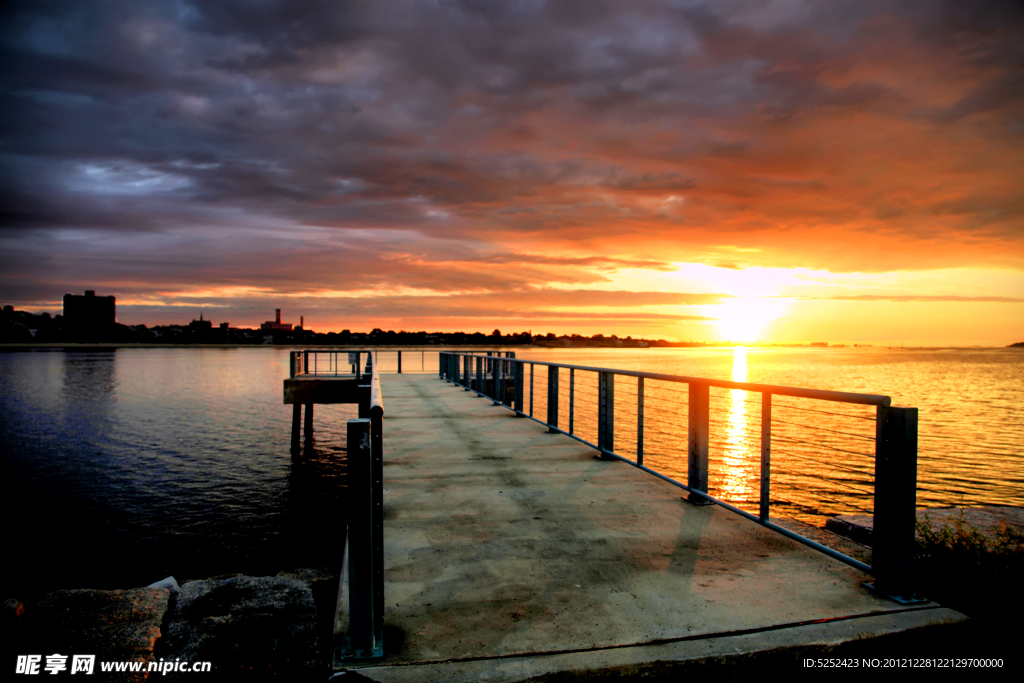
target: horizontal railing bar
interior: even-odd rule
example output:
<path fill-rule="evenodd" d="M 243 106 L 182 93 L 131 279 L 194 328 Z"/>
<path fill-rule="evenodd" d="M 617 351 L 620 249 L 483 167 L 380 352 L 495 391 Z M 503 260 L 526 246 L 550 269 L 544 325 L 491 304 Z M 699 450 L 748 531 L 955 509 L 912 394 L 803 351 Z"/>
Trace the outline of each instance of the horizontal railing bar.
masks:
<path fill-rule="evenodd" d="M 373 352 L 373 358 L 371 368 L 370 395 L 370 407 L 371 413 L 376 412 L 383 415 L 383 404 L 378 371 L 378 364 L 376 356 L 376 352 Z"/>
<path fill-rule="evenodd" d="M 738 389 L 763 393 L 836 402 L 889 407 L 892 399 L 887 396 L 781 386 L 748 383 L 655 373 L 555 363 L 522 359 L 506 359 L 512 362 L 564 368 L 590 372 L 609 372 L 617 375 L 688 384 L 698 384 L 727 389 Z M 473 354 L 456 354 L 477 357 Z"/>

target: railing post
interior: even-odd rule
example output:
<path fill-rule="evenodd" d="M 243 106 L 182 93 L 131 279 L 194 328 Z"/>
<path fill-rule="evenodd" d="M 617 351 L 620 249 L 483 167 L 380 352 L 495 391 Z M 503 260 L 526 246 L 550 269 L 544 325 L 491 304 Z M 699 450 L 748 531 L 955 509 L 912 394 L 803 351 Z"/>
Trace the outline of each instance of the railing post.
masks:
<path fill-rule="evenodd" d="M 313 440 L 313 415 L 314 417 L 313 403 L 307 403 L 305 406 L 304 436 L 304 440 L 307 446 L 311 445 Z"/>
<path fill-rule="evenodd" d="M 504 382 L 502 374 L 502 363 L 500 356 L 492 361 L 493 390 L 492 399 L 494 405 L 500 405 L 504 403 L 503 391 L 504 387 Z"/>
<path fill-rule="evenodd" d="M 309 370 L 309 362 L 308 364 L 309 356 L 309 351 L 302 351 L 304 363 L 303 361 L 303 372 L 308 374 Z"/>
<path fill-rule="evenodd" d="M 348 568 L 347 587 L 343 585 L 342 589 L 348 599 L 347 623 L 342 622 L 339 626 L 342 638 L 341 658 L 365 658 L 382 656 L 383 650 L 378 623 L 382 624 L 383 602 L 377 603 L 375 559 L 377 555 L 375 544 L 375 483 L 373 473 L 372 428 L 370 419 L 354 419 L 347 422 L 347 496 L 349 504 L 346 563 Z"/>
<path fill-rule="evenodd" d="M 549 433 L 557 433 L 558 421 L 558 366 L 548 366 L 547 399 L 547 423 L 549 427 Z"/>
<path fill-rule="evenodd" d="M 446 360 L 444 352 L 439 352 L 439 377 L 443 379 L 445 374 L 445 368 Z"/>
<path fill-rule="evenodd" d="M 452 365 L 452 379 L 454 384 L 459 385 L 460 383 L 460 377 L 459 358 L 457 354 L 452 354 L 451 358 L 452 360 L 451 367 Z"/>
<path fill-rule="evenodd" d="M 574 406 L 575 376 L 575 368 L 570 368 L 569 381 L 569 411 L 568 432 L 570 435 L 574 434 L 574 419 L 575 413 Z"/>
<path fill-rule="evenodd" d="M 301 413 L 302 409 L 301 404 L 296 402 L 293 406 L 291 441 L 291 453 L 293 457 L 298 455 L 300 451 L 300 435 Z"/>
<path fill-rule="evenodd" d="M 879 406 L 877 410 L 874 513 L 872 538 L 873 544 L 872 564 L 876 579 L 875 586 L 879 591 L 903 600 L 911 600 L 913 592 L 912 577 L 916 519 L 916 489 L 918 408 L 887 407 Z"/>
<path fill-rule="evenodd" d="M 772 406 L 770 393 L 764 392 L 762 396 L 761 425 L 761 461 L 760 486 L 759 517 L 762 523 L 768 523 L 770 516 L 770 477 L 771 425 Z"/>
<path fill-rule="evenodd" d="M 645 377 L 638 377 L 637 400 L 637 465 L 643 465 L 644 437 L 644 407 Z"/>
<path fill-rule="evenodd" d="M 601 452 L 601 458 L 605 460 L 614 459 L 605 454 L 614 452 L 614 373 L 608 372 L 600 372 L 599 377 L 598 433 L 598 445 Z"/>
<path fill-rule="evenodd" d="M 709 403 L 710 399 L 709 384 L 690 383 L 688 395 L 688 449 L 688 485 L 691 490 L 708 493 L 709 414 Z M 699 505 L 714 504 L 702 496 L 692 493 L 687 497 L 690 502 Z"/>
<path fill-rule="evenodd" d="M 523 417 L 525 405 L 524 386 L 524 365 L 521 363 L 513 363 L 514 373 L 515 401 L 516 417 Z"/>
<path fill-rule="evenodd" d="M 383 475 L 383 409 L 379 406 L 371 406 L 370 425 L 370 468 L 371 480 L 372 546 L 373 576 L 372 580 L 373 602 L 373 617 L 372 624 L 376 656 L 382 656 L 385 595 L 384 590 L 384 552 Z"/>
<path fill-rule="evenodd" d="M 402 353 L 400 349 L 397 353 L 397 374 L 402 374 Z"/>
<path fill-rule="evenodd" d="M 472 374 L 471 357 L 468 355 L 463 356 L 464 374 L 465 381 L 464 382 L 465 391 L 471 391 L 472 383 Z"/>
<path fill-rule="evenodd" d="M 534 364 L 529 364 L 529 417 L 534 417 Z"/>
<path fill-rule="evenodd" d="M 478 395 L 484 395 L 484 383 L 483 358 L 478 356 L 475 360 L 476 362 L 476 386 L 475 390 Z"/>

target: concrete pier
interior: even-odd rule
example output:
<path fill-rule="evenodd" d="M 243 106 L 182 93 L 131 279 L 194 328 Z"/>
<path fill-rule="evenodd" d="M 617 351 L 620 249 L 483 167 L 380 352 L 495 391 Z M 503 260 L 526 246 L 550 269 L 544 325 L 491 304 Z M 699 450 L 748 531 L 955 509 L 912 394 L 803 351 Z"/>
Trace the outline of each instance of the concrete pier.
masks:
<path fill-rule="evenodd" d="M 906 607 L 866 589 L 867 575 L 719 507 L 693 505 L 683 500 L 684 491 L 621 462 L 597 460 L 595 451 L 479 397 L 429 375 L 384 375 L 381 386 L 387 402 L 384 430 L 385 605 L 384 658 L 335 663 L 375 681 L 512 681 L 581 671 L 654 671 L 707 658 L 795 647 L 827 647 L 841 642 L 965 620 L 963 615 L 930 602 Z"/>

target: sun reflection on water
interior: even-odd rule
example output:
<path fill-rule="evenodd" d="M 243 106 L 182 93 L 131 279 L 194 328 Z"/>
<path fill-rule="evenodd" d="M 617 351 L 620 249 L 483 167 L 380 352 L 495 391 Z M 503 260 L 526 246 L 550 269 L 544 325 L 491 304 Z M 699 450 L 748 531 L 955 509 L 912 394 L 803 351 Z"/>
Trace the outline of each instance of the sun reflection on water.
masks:
<path fill-rule="evenodd" d="M 736 503 L 751 500 L 755 495 L 751 484 L 752 466 L 750 454 L 754 445 L 750 438 L 748 409 L 748 392 L 737 389 L 729 391 L 729 405 L 727 418 L 724 428 L 725 443 L 722 449 L 722 465 L 720 485 L 720 494 L 725 500 Z M 747 377 L 747 349 L 742 346 L 734 348 L 732 372 L 732 381 L 745 382 Z"/>

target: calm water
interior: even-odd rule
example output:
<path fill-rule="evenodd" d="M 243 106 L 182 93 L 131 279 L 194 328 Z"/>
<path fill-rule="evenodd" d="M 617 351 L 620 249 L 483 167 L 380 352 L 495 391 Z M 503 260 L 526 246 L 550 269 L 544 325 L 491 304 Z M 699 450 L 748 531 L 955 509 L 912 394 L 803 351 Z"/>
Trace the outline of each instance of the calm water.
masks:
<path fill-rule="evenodd" d="M 289 454 L 290 408 L 281 404 L 281 380 L 287 376 L 286 349 L 126 349 L 104 352 L 0 352 L 0 433 L 5 489 L 3 511 L 15 543 L 4 564 L 4 582 L 25 597 L 56 586 L 122 587 L 149 583 L 172 574 L 181 579 L 235 572 L 266 574 L 293 567 L 331 565 L 338 559 L 330 537 L 335 533 L 343 489 L 344 420 L 354 415 L 354 406 L 317 406 L 317 439 L 310 457 L 294 462 Z M 983 504 L 1024 505 L 1024 352 L 1017 350 L 753 349 L 516 349 L 520 358 L 807 387 L 888 394 L 895 403 L 921 409 L 918 505 Z M 873 410 L 777 398 L 773 414 L 773 515 L 805 517 L 870 509 Z M 757 497 L 760 421 L 759 396 L 726 390 L 712 390 L 711 486 L 715 494 L 748 508 Z M 645 463 L 685 481 L 685 386 L 649 382 L 645 388 Z M 635 380 L 616 382 L 616 450 L 628 458 L 636 451 Z M 577 372 L 575 432 L 595 440 L 594 376 Z M 537 367 L 535 412 L 543 415 L 543 371 Z M 420 369 L 420 353 L 405 353 L 405 371 Z M 568 383 L 563 380 L 563 425 L 568 413 Z M 426 370 L 436 372 L 436 353 L 426 353 Z"/>
<path fill-rule="evenodd" d="M 343 421 L 355 414 L 348 406 L 317 406 L 317 438 L 313 457 L 293 462 L 289 453 L 290 407 L 282 405 L 282 379 L 287 376 L 287 353 L 277 349 L 124 349 L 107 352 L 44 352 L 0 353 L 0 447 L 3 453 L 4 482 L 3 513 L 18 542 L 18 549 L 5 555 L 5 585 L 28 585 L 29 594 L 39 586 L 114 587 L 145 585 L 171 574 L 181 579 L 235 572 L 265 575 L 289 568 L 327 566 L 337 561 L 331 544 L 343 476 Z"/>

